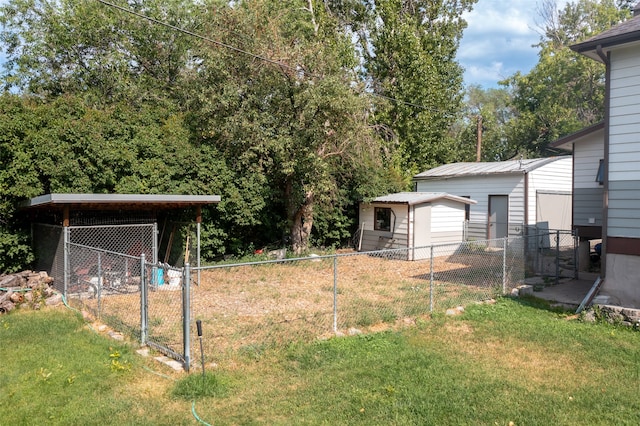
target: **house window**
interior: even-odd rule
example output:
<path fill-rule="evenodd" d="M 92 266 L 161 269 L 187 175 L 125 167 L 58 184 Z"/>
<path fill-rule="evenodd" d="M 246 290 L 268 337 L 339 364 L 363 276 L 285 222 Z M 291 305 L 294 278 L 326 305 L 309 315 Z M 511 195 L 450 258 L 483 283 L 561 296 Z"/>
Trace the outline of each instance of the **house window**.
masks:
<path fill-rule="evenodd" d="M 601 185 L 603 185 L 604 181 L 604 161 L 605 160 L 601 159 L 599 161 L 599 166 L 597 174 L 595 181 L 599 183 Z"/>
<path fill-rule="evenodd" d="M 386 208 L 376 207 L 374 210 L 374 215 L 375 219 L 374 224 L 374 229 L 380 231 L 391 231 L 391 208 Z"/>

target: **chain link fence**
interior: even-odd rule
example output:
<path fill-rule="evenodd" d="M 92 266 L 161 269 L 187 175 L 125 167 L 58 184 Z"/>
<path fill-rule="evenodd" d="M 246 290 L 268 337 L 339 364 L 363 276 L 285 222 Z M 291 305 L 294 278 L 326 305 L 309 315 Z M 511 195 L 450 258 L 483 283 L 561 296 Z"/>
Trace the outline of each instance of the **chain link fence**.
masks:
<path fill-rule="evenodd" d="M 240 264 L 218 265 L 200 268 L 202 275 L 201 285 L 191 288 L 191 321 L 200 320 L 206 330 L 205 353 L 217 361 L 239 355 L 251 356 L 270 347 L 297 341 L 402 328 L 413 325 L 433 312 L 443 312 L 449 308 L 485 300 L 509 293 L 525 279 L 525 239 L 520 237 L 489 241 L 479 241 L 419 248 L 386 250 L 363 253 L 347 253 L 298 259 L 286 259 Z M 411 257 L 422 260 L 408 261 Z"/>
<path fill-rule="evenodd" d="M 327 256 L 272 260 L 238 264 L 222 264 L 194 268 L 188 262 L 182 269 L 156 260 L 148 262 L 145 237 L 155 232 L 153 227 L 119 229 L 128 236 L 118 246 L 111 238 L 113 230 L 71 228 L 63 252 L 68 271 L 63 289 L 72 305 L 90 312 L 96 317 L 120 331 L 182 362 L 189 369 L 191 353 L 200 354 L 193 338 L 197 319 L 203 324 L 206 361 L 218 362 L 240 356 L 253 356 L 268 348 L 299 341 L 404 328 L 426 319 L 430 314 L 507 294 L 523 283 L 528 274 L 560 267 L 563 255 L 575 253 L 575 238 L 569 233 L 557 231 L 495 240 L 482 240 L 417 248 L 386 250 L 362 253 L 349 251 Z M 49 252 L 60 252 L 60 240 L 66 240 L 50 228 L 44 228 L 52 238 Z M 136 247 L 137 253 L 122 247 Z"/>
<path fill-rule="evenodd" d="M 525 235 L 527 243 L 526 250 L 527 276 L 540 276 L 556 284 L 563 278 L 572 278 L 577 279 L 579 270 L 578 255 L 579 239 L 575 232 L 568 230 L 548 230 L 533 226 L 525 228 Z"/>

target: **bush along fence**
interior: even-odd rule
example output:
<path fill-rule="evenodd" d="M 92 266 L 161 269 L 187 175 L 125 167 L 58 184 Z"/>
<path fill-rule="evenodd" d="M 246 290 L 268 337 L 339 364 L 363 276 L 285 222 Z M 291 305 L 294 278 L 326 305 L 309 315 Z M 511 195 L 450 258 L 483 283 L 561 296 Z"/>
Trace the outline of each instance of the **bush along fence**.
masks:
<path fill-rule="evenodd" d="M 70 287 L 67 296 L 77 306 L 90 312 L 107 324 L 180 361 L 189 369 L 192 354 L 201 354 L 194 338 L 196 320 L 202 324 L 205 361 L 220 363 L 239 356 L 255 356 L 272 347 L 303 341 L 402 328 L 424 321 L 431 313 L 508 294 L 522 283 L 540 255 L 531 251 L 539 249 L 529 236 L 405 249 L 386 250 L 362 253 L 349 251 L 330 255 L 194 267 L 176 268 L 166 264 L 146 262 L 144 255 L 139 258 L 83 247 L 73 256 L 93 259 L 100 266 Z M 545 255 L 559 251 L 545 248 Z"/>

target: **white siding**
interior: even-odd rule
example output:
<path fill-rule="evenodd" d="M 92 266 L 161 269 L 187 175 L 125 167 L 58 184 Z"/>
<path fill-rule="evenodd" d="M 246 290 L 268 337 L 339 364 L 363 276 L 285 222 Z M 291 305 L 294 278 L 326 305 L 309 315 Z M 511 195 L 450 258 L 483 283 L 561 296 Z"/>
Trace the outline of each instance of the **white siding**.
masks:
<path fill-rule="evenodd" d="M 640 103 L 638 99 L 640 92 L 640 58 L 637 47 L 614 50 L 611 57 L 611 81 L 610 116 L 609 181 L 635 181 L 640 180 L 640 171 L 638 167 L 640 160 Z"/>
<path fill-rule="evenodd" d="M 640 159 L 640 103 L 638 99 L 640 92 L 640 57 L 637 46 L 613 50 L 611 54 L 610 104 L 609 163 L 609 195 L 607 236 L 640 237 L 640 169 L 639 165 Z"/>
<path fill-rule="evenodd" d="M 536 204 L 538 191 L 550 191 L 571 193 L 572 187 L 572 163 L 573 161 L 571 157 L 566 157 L 545 165 L 534 170 L 529 173 L 528 201 L 529 209 L 529 225 L 534 225 L 539 221 L 535 214 L 538 210 Z M 571 208 L 566 213 L 566 222 L 571 224 Z"/>
<path fill-rule="evenodd" d="M 438 180 L 418 180 L 416 184 L 418 192 L 445 192 L 453 195 L 468 196 L 477 203 L 470 206 L 470 222 L 486 222 L 488 215 L 488 203 L 489 195 L 509 195 L 509 223 L 524 223 L 524 174 L 511 174 L 498 176 L 483 176 L 463 177 Z"/>
<path fill-rule="evenodd" d="M 446 243 L 459 242 L 463 241 L 463 237 L 465 210 L 463 204 L 451 201 L 445 201 L 440 203 L 432 205 L 431 218 L 431 236 L 432 244 L 442 244 Z"/>
<path fill-rule="evenodd" d="M 404 248 L 408 247 L 410 242 L 408 234 L 409 230 L 408 205 L 404 204 L 372 203 L 368 204 L 360 203 L 360 226 L 364 227 L 361 250 L 366 251 L 390 248 Z M 374 207 L 391 208 L 393 213 L 391 217 L 391 231 L 378 231 L 374 230 Z"/>
<path fill-rule="evenodd" d="M 600 160 L 604 158 L 604 128 L 590 135 L 574 145 L 574 189 L 592 188 L 603 188 L 596 180 Z"/>

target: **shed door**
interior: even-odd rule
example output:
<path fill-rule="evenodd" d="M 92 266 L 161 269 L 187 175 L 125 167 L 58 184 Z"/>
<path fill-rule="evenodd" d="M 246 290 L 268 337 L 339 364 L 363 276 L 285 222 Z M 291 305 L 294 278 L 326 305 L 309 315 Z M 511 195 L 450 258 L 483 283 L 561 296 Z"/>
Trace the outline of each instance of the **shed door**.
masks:
<path fill-rule="evenodd" d="M 508 236 L 508 195 L 489 195 L 489 209 L 488 238 L 491 239 L 503 238 Z"/>
<path fill-rule="evenodd" d="M 416 205 L 414 209 L 414 223 L 413 227 L 414 237 L 414 247 L 423 247 L 428 246 L 431 242 L 431 204 L 423 204 L 421 205 Z"/>
<path fill-rule="evenodd" d="M 571 193 L 561 192 L 551 192 L 537 191 L 536 196 L 536 221 L 538 226 L 544 228 L 554 230 L 567 230 L 571 229 L 572 202 Z"/>

